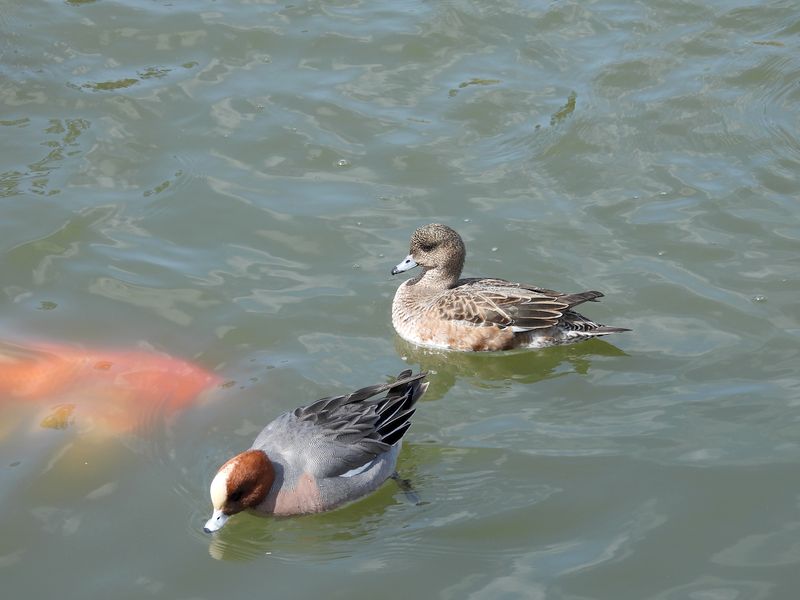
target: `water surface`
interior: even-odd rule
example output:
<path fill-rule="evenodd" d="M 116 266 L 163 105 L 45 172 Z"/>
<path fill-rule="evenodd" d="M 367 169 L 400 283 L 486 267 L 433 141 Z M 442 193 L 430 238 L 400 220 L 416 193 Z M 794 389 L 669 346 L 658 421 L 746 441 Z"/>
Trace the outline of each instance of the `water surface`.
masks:
<path fill-rule="evenodd" d="M 170 417 L 143 406 L 138 432 L 107 436 L 75 426 L 42 428 L 41 414 L 75 398 L 51 397 L 34 408 L 4 401 L 0 436 L 0 579 L 5 595 L 67 598 L 374 597 L 589 599 L 790 599 L 796 596 L 800 550 L 798 322 L 800 127 L 800 7 L 792 1 L 399 2 L 61 1 L 0 2 L 0 338 L 3 348 L 45 339 L 81 347 L 137 348 L 190 360 L 224 379 L 196 405 Z M 316 398 L 384 380 L 407 367 L 430 369 L 432 381 L 398 463 L 424 502 L 417 507 L 391 482 L 369 498 L 328 514 L 292 519 L 236 518 L 214 539 L 199 531 L 208 514 L 207 486 L 217 465 L 248 445 L 261 426 L 281 412 Z M 467 275 L 498 275 L 567 291 L 602 289 L 607 298 L 585 309 L 588 316 L 635 332 L 575 346 L 496 356 L 445 355 L 421 351 L 395 339 L 387 314 L 398 281 L 388 271 L 406 255 L 410 231 L 434 220 L 459 229 L 468 244 Z"/>

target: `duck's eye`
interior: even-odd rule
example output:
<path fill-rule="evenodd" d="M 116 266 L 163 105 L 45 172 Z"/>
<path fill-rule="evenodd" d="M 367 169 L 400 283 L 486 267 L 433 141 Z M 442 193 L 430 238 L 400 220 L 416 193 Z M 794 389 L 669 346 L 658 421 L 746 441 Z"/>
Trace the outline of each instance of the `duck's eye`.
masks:
<path fill-rule="evenodd" d="M 435 248 L 435 244 L 431 243 L 421 243 L 420 246 L 421 250 L 425 252 L 429 252 L 433 250 Z"/>
<path fill-rule="evenodd" d="M 241 489 L 238 489 L 232 493 L 228 496 L 228 500 L 235 503 L 240 501 L 242 499 L 243 493 Z"/>

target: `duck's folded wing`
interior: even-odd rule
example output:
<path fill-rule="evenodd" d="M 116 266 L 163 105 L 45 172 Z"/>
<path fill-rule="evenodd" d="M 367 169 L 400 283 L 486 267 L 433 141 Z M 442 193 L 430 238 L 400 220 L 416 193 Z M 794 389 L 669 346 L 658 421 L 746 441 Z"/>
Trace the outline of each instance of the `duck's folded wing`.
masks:
<path fill-rule="evenodd" d="M 422 380 L 427 373 L 412 375 L 410 370 L 402 372 L 394 382 L 366 387 L 347 395 L 328 397 L 284 415 L 280 419 L 281 438 L 302 440 L 302 445 L 306 450 L 302 459 L 304 469 L 317 477 L 334 477 L 364 466 L 389 449 L 400 440 L 410 426 L 410 419 L 415 410 L 415 404 L 428 386 Z M 276 436 L 272 434 L 270 441 L 264 440 L 265 445 L 276 444 Z M 388 393 L 383 397 L 376 397 L 384 392 Z M 286 457 L 285 447 L 281 453 Z M 301 459 L 294 455 L 294 460 Z"/>
<path fill-rule="evenodd" d="M 551 293 L 529 289 L 501 280 L 480 280 L 480 284 L 473 285 L 469 283 L 451 289 L 439 296 L 431 307 L 435 312 L 435 316 L 442 319 L 467 321 L 479 325 L 495 325 L 503 327 L 512 327 L 519 331 L 545 328 L 555 325 L 569 307 L 569 303 Z"/>

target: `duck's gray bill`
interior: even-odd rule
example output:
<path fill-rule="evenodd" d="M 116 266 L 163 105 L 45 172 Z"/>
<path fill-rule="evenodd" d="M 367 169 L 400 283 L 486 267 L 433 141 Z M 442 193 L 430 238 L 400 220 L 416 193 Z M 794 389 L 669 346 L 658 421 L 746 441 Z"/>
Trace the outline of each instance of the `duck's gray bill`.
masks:
<path fill-rule="evenodd" d="M 222 528 L 229 517 L 220 511 L 222 510 L 215 509 L 210 519 L 206 523 L 203 529 L 205 533 L 212 533 L 217 531 Z"/>
<path fill-rule="evenodd" d="M 418 265 L 413 259 L 411 255 L 408 255 L 404 260 L 393 268 L 391 272 L 393 276 L 394 275 L 404 272 L 418 266 Z"/>

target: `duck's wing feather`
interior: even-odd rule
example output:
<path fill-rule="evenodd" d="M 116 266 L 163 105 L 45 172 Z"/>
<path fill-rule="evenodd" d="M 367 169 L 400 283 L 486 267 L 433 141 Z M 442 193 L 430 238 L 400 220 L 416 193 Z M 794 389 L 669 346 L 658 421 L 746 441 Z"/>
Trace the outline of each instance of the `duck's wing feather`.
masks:
<path fill-rule="evenodd" d="M 600 292 L 590 291 L 573 294 L 567 294 L 524 284 L 516 283 L 500 279 L 473 278 L 460 280 L 456 286 L 437 296 L 431 306 L 438 318 L 449 320 L 459 320 L 471 322 L 477 325 L 497 325 L 503 327 L 511 327 L 518 331 L 525 331 L 550 327 L 559 323 L 572 307 L 587 301 L 592 301 L 604 295 Z"/>
<path fill-rule="evenodd" d="M 426 390 L 428 384 L 422 381 L 427 374 L 423 372 L 413 375 L 409 369 L 399 374 L 394 382 L 366 387 L 345 395 L 327 397 L 283 415 L 273 423 L 259 436 L 268 454 L 270 446 L 282 454 L 284 459 L 303 462 L 302 468 L 317 477 L 334 477 L 365 465 L 389 449 L 400 440 L 411 425 L 410 418 L 414 414 L 416 402 Z M 307 448 L 302 457 L 295 454 L 290 456 L 286 451 L 288 445 Z M 282 443 L 289 440 L 296 440 L 290 444 Z M 386 396 L 378 397 L 386 391 Z"/>

